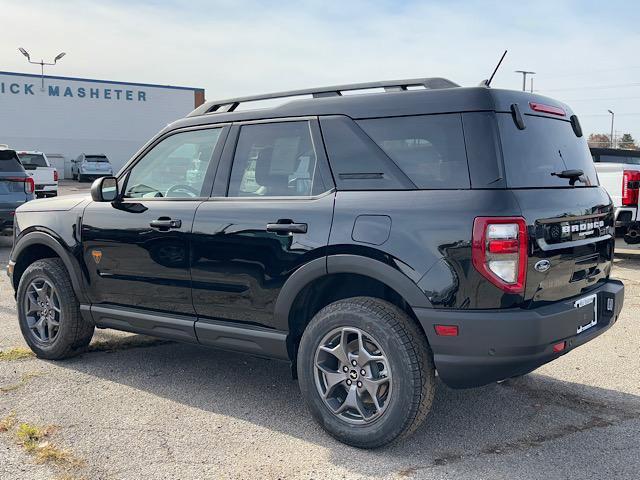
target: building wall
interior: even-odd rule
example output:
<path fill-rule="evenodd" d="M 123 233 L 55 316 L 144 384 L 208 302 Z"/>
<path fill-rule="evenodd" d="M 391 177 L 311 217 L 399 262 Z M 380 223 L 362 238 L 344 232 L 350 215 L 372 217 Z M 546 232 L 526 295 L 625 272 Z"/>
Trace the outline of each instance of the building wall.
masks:
<path fill-rule="evenodd" d="M 0 72 L 0 144 L 4 143 L 17 150 L 38 150 L 50 154 L 61 154 L 68 160 L 75 158 L 81 153 L 104 153 L 109 157 L 116 171 L 143 145 L 156 133 L 169 123 L 184 116 L 204 100 L 204 92 L 200 89 L 53 77 L 46 77 L 42 92 L 40 75 L 15 74 L 7 72 Z"/>

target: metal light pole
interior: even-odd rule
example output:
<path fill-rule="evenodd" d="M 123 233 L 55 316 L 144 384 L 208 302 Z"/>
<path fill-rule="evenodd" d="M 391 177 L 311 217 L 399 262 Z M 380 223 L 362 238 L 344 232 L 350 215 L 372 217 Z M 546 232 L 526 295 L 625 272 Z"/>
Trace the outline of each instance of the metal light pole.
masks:
<path fill-rule="evenodd" d="M 520 70 L 514 72 L 517 73 L 521 73 L 523 76 L 522 91 L 526 91 L 526 81 L 527 75 L 535 75 L 536 72 Z"/>
<path fill-rule="evenodd" d="M 614 117 L 615 115 L 613 111 L 612 110 L 608 110 L 608 111 L 611 115 L 611 127 L 610 144 L 610 148 L 615 148 L 614 145 Z"/>
<path fill-rule="evenodd" d="M 56 62 L 66 55 L 65 51 L 60 53 L 54 58 L 53 63 L 49 63 L 45 62 L 41 59 L 41 61 L 39 62 L 32 61 L 28 52 L 24 48 L 20 47 L 17 49 L 27 58 L 28 62 L 32 64 L 36 64 L 41 66 L 41 91 L 44 91 L 44 65 L 52 66 L 58 63 Z"/>

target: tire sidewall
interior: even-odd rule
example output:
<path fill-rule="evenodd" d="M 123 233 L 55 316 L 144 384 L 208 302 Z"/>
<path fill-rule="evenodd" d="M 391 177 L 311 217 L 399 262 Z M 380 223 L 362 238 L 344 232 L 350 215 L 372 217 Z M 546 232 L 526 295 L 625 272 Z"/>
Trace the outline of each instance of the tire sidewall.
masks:
<path fill-rule="evenodd" d="M 385 321 L 367 308 L 354 303 L 350 309 L 333 309 L 331 304 L 316 315 L 307 328 L 300 344 L 298 359 L 298 375 L 301 390 L 315 420 L 332 435 L 341 441 L 357 447 L 374 448 L 390 442 L 403 432 L 412 422 L 416 414 L 416 409 L 413 401 L 417 386 L 411 371 L 411 357 L 400 337 Z M 334 414 L 320 397 L 315 384 L 315 353 L 322 339 L 331 331 L 340 327 L 355 327 L 369 335 L 377 342 L 384 352 L 390 364 L 392 390 L 389 404 L 381 417 L 370 424 L 355 425 L 347 423 Z"/>
<path fill-rule="evenodd" d="M 56 358 L 68 349 L 69 342 L 72 342 L 75 335 L 74 326 L 70 320 L 74 315 L 74 309 L 78 309 L 78 303 L 73 290 L 69 288 L 69 281 L 65 279 L 60 279 L 58 274 L 47 260 L 40 260 L 29 266 L 22 276 L 18 287 L 16 299 L 19 323 L 21 331 L 26 342 L 39 358 Z M 38 340 L 29 329 L 24 306 L 24 299 L 29 285 L 35 278 L 44 278 L 55 287 L 60 305 L 60 324 L 58 333 L 53 343 L 45 343 Z"/>

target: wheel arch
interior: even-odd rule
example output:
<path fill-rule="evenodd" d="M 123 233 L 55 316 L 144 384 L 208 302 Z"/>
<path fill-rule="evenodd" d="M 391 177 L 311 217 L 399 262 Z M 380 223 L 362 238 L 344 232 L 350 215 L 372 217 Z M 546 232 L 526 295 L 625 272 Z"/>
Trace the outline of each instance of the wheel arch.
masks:
<path fill-rule="evenodd" d="M 315 313 L 328 304 L 340 299 L 356 296 L 371 296 L 389 301 L 399 307 L 415 320 L 422 329 L 412 308 L 433 308 L 426 296 L 412 280 L 403 273 L 389 265 L 378 260 L 357 255 L 341 254 L 316 259 L 295 271 L 284 285 L 277 299 L 274 311 L 274 319 L 276 328 L 287 332 L 287 348 L 290 359 L 295 360 L 297 345 L 306 326 Z"/>
<path fill-rule="evenodd" d="M 80 271 L 80 266 L 78 262 L 69 252 L 59 239 L 57 239 L 51 234 L 40 231 L 34 231 L 26 234 L 18 239 L 12 251 L 11 260 L 15 263 L 12 278 L 12 282 L 15 292 L 17 290 L 21 276 L 29 265 L 35 261 L 45 258 L 60 258 L 68 272 L 71 280 L 73 289 L 78 299 L 82 303 L 86 303 L 86 296 L 82 288 L 82 284 L 79 273 Z"/>

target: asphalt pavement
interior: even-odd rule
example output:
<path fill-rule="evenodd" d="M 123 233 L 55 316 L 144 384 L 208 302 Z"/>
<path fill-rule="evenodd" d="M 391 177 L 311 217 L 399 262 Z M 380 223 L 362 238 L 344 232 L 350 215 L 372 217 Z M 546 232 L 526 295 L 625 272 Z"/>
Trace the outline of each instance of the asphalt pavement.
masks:
<path fill-rule="evenodd" d="M 32 358 L 0 360 L 0 478 L 5 479 L 212 479 L 301 478 L 308 479 L 413 478 L 500 479 L 583 478 L 638 479 L 640 468 L 640 259 L 617 258 L 612 275 L 625 282 L 626 298 L 621 318 L 606 334 L 524 377 L 472 390 L 452 390 L 440 383 L 432 410 L 424 426 L 409 438 L 382 449 L 367 451 L 347 447 L 328 436 L 310 419 L 287 364 L 195 346 L 162 341 L 106 330 L 97 331 L 89 353 L 59 363 Z M 0 272 L 0 351 L 7 353 L 25 346 L 18 327 L 13 293 L 4 272 Z M 16 431 L 22 422 L 43 428 L 52 426 L 34 450 L 20 444 Z M 11 240 L 0 237 L 0 265 L 6 265 Z M 45 458 L 39 453 L 47 445 L 65 454 Z M 89 184 L 72 183 L 63 190 L 88 188 Z"/>

